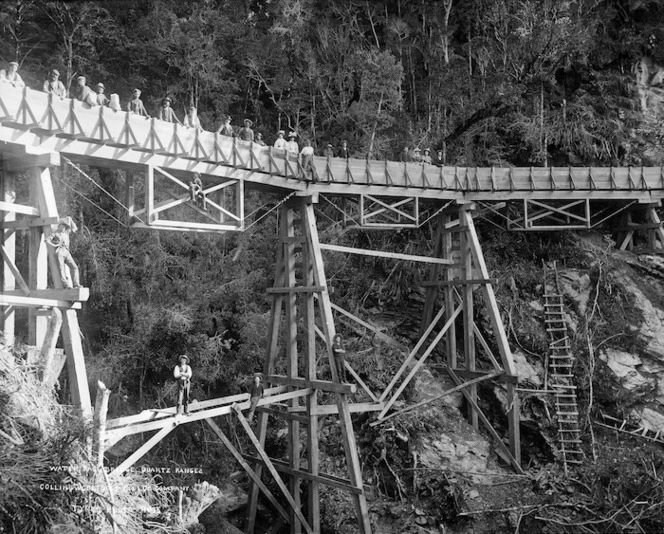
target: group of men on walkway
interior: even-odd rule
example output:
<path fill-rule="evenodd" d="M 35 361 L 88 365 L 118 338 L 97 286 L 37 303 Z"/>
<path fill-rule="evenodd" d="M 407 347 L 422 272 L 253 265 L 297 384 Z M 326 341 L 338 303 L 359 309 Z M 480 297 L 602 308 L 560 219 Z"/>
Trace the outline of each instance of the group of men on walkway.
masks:
<path fill-rule="evenodd" d="M 314 147 L 310 141 L 305 140 L 301 152 L 297 141 L 298 135 L 293 129 L 286 134 L 285 130 L 278 130 L 276 139 L 273 145 L 274 149 L 283 150 L 292 157 L 300 155 L 302 168 L 306 176 L 311 176 L 313 180 L 317 179 L 313 165 Z M 111 94 L 110 98 L 106 96 L 104 83 L 100 82 L 94 86 L 94 90 L 87 85 L 86 76 L 78 76 L 71 91 L 71 97 L 76 99 L 91 107 L 98 106 L 107 106 L 117 111 L 121 108 L 118 94 Z M 167 122 L 174 123 L 201 131 L 203 130 L 196 107 L 193 103 L 189 106 L 182 122 L 172 107 L 172 98 L 167 96 L 162 99 L 155 118 Z M 254 133 L 252 121 L 246 117 L 243 121 L 243 126 L 237 129 L 233 127 L 231 116 L 225 116 L 216 133 L 222 135 L 236 137 L 244 141 L 266 146 L 262 133 Z M 429 148 L 424 149 L 423 154 L 418 146 L 411 150 L 406 145 L 397 160 L 408 163 L 412 162 L 442 166 L 445 162 L 443 150 L 438 150 L 433 157 Z M 68 97 L 68 91 L 60 79 L 60 72 L 56 69 L 52 69 L 43 84 L 42 90 L 56 98 L 64 99 Z M 12 60 L 7 68 L 0 70 L 0 83 L 7 83 L 16 88 L 22 88 L 26 86 L 18 72 L 19 64 Z M 141 90 L 135 87 L 132 91 L 132 98 L 127 102 L 126 110 L 142 117 L 151 118 L 141 98 Z M 336 151 L 331 143 L 322 150 L 322 156 L 349 159 L 351 155 L 347 141 L 343 140 Z"/>

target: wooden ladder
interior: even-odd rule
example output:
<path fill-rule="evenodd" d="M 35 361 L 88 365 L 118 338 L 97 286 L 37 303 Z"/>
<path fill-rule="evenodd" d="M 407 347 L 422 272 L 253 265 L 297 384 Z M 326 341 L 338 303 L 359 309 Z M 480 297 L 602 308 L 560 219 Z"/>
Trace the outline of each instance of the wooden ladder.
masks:
<path fill-rule="evenodd" d="M 560 447 L 565 471 L 568 475 L 569 465 L 582 463 L 583 455 L 581 446 L 577 399 L 572 370 L 575 360 L 571 350 L 568 332 L 564 314 L 563 296 L 561 295 L 556 261 L 549 267 L 544 263 L 544 294 L 545 322 L 549 340 L 549 375 L 550 389 L 554 391 Z"/>

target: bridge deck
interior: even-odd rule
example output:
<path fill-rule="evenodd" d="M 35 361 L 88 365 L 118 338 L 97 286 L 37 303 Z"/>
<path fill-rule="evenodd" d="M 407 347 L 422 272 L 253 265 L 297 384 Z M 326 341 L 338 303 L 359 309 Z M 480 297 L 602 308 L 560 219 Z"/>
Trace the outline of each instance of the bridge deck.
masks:
<path fill-rule="evenodd" d="M 306 193 L 322 192 L 343 195 L 411 196 L 419 198 L 470 200 L 561 199 L 576 198 L 657 200 L 664 197 L 664 173 L 661 167 L 563 168 L 539 167 L 497 168 L 441 167 L 425 164 L 369 160 L 314 157 L 318 183 L 308 182 L 299 161 L 283 151 L 204 131 L 197 130 L 104 107 L 90 108 L 75 100 L 53 98 L 47 94 L 29 89 L 17 90 L 4 83 L 0 88 L 0 141 L 7 143 L 1 151 L 21 155 L 57 153 L 92 165 L 135 168 L 154 165 L 177 172 L 197 172 L 212 177 L 239 179 L 254 187 L 270 187 Z"/>

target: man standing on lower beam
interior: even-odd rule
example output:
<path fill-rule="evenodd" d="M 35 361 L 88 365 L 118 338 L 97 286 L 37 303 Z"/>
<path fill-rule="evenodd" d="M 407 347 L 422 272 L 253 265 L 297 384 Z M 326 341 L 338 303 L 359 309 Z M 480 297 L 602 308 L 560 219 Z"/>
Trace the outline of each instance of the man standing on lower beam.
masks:
<path fill-rule="evenodd" d="M 188 407 L 190 390 L 190 383 L 192 375 L 192 369 L 188 364 L 190 360 L 187 355 L 182 355 L 178 358 L 180 363 L 174 368 L 174 376 L 178 384 L 178 391 L 177 414 L 182 414 L 182 408 L 184 405 L 184 411 L 185 415 L 189 415 Z"/>

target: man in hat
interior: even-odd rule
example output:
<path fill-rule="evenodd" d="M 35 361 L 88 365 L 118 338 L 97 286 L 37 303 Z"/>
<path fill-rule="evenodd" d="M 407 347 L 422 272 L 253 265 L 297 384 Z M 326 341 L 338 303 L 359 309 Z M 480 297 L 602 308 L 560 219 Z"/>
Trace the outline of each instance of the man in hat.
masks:
<path fill-rule="evenodd" d="M 184 355 L 179 356 L 179 363 L 175 368 L 173 373 L 178 385 L 177 415 L 182 413 L 183 406 L 185 415 L 189 415 L 188 407 L 190 390 L 190 383 L 192 376 L 192 370 L 189 364 L 189 356 L 182 354 Z"/>
<path fill-rule="evenodd" d="M 100 82 L 96 86 L 96 94 L 95 96 L 97 104 L 101 106 L 107 105 L 110 102 L 104 93 L 105 88 L 104 84 Z"/>
<path fill-rule="evenodd" d="M 53 69 L 50 71 L 49 78 L 43 83 L 43 92 L 50 93 L 62 99 L 66 98 L 66 89 L 63 83 L 59 79 L 60 74 L 57 69 Z"/>
<path fill-rule="evenodd" d="M 328 143 L 323 153 L 324 156 L 328 158 L 334 157 L 333 145 L 329 143 Z"/>
<path fill-rule="evenodd" d="M 402 162 L 406 163 L 411 162 L 411 159 L 408 147 L 406 146 L 405 146 L 399 156 L 399 161 Z"/>
<path fill-rule="evenodd" d="M 346 352 L 343 345 L 342 337 L 340 334 L 336 334 L 333 338 L 332 348 L 334 359 L 335 365 L 337 372 L 338 378 L 340 382 L 346 382 L 345 355 Z"/>
<path fill-rule="evenodd" d="M 97 106 L 97 101 L 95 93 L 86 85 L 86 78 L 83 76 L 79 76 L 76 80 L 76 85 L 73 91 L 75 98 L 80 101 L 92 107 Z"/>
<path fill-rule="evenodd" d="M 299 151 L 299 147 L 297 141 L 296 142 L 297 132 L 291 131 L 288 135 L 289 139 L 286 145 L 286 149 L 289 154 L 297 156 Z"/>
<path fill-rule="evenodd" d="M 195 106 L 191 105 L 188 109 L 187 113 L 184 119 L 184 126 L 186 127 L 193 128 L 201 132 L 203 129 L 200 123 L 200 121 L 197 115 L 197 109 Z"/>
<path fill-rule="evenodd" d="M 305 179 L 307 179 L 308 175 L 311 175 L 310 179 L 315 182 L 318 178 L 315 167 L 313 162 L 314 154 L 314 149 L 311 143 L 308 139 L 300 153 L 301 159 L 301 165 Z"/>
<path fill-rule="evenodd" d="M 171 97 L 165 97 L 162 101 L 162 105 L 159 110 L 158 115 L 158 119 L 171 123 L 176 123 L 182 126 L 182 124 L 172 108 L 171 107 Z"/>
<path fill-rule="evenodd" d="M 430 164 L 432 163 L 432 159 L 430 153 L 430 149 L 428 148 L 426 148 L 422 157 L 422 163 Z"/>
<path fill-rule="evenodd" d="M 263 138 L 263 135 L 259 132 L 257 132 L 255 137 L 255 141 L 258 145 L 262 146 L 266 146 L 266 144 Z"/>
<path fill-rule="evenodd" d="M 238 135 L 239 138 L 244 141 L 253 142 L 254 140 L 254 133 L 251 128 L 253 124 L 251 120 L 247 119 L 244 119 L 244 126 L 239 130 Z"/>
<path fill-rule="evenodd" d="M 350 155 L 349 150 L 347 145 L 347 141 L 343 140 L 339 149 L 338 153 L 338 157 L 340 157 L 344 159 L 349 159 Z"/>
<path fill-rule="evenodd" d="M 248 421 L 252 421 L 254 414 L 256 408 L 259 401 L 264 395 L 264 388 L 261 383 L 261 378 L 259 374 L 255 374 L 253 380 L 252 385 L 250 389 L 250 410 L 247 417 Z"/>
<path fill-rule="evenodd" d="M 441 166 L 443 166 L 444 162 L 443 152 L 442 150 L 438 150 L 436 153 L 435 164 L 440 167 Z"/>
<path fill-rule="evenodd" d="M 219 134 L 231 137 L 235 136 L 234 135 L 233 128 L 231 125 L 231 120 L 232 120 L 231 116 L 227 116 L 224 120 L 223 124 L 220 126 L 216 133 Z"/>
<path fill-rule="evenodd" d="M 200 173 L 195 172 L 193 181 L 189 183 L 190 201 L 194 202 L 200 207 L 207 212 L 206 202 L 206 198 L 205 194 L 203 190 L 203 185 L 201 179 Z"/>
<path fill-rule="evenodd" d="M 77 232 L 77 226 L 69 216 L 59 220 L 57 231 L 45 240 L 46 244 L 55 248 L 55 253 L 58 263 L 61 281 L 65 288 L 80 288 L 79 274 L 79 270 L 69 250 L 70 242 L 70 232 Z M 71 280 L 66 268 L 68 267 L 71 274 Z"/>
<path fill-rule="evenodd" d="M 19 66 L 17 62 L 14 61 L 9 63 L 7 70 L 3 69 L 0 70 L 0 82 L 10 83 L 9 84 L 16 88 L 21 88 L 25 87 L 25 83 L 23 82 L 22 78 L 18 72 L 18 68 Z"/>
<path fill-rule="evenodd" d="M 274 144 L 274 149 L 286 150 L 287 146 L 287 142 L 284 138 L 285 134 L 284 130 L 279 130 L 277 134 L 277 138 Z"/>
<path fill-rule="evenodd" d="M 132 93 L 133 99 L 129 101 L 128 106 L 128 111 L 139 115 L 144 117 L 151 118 L 147 112 L 141 99 L 140 100 L 141 92 L 139 89 L 135 88 Z"/>

